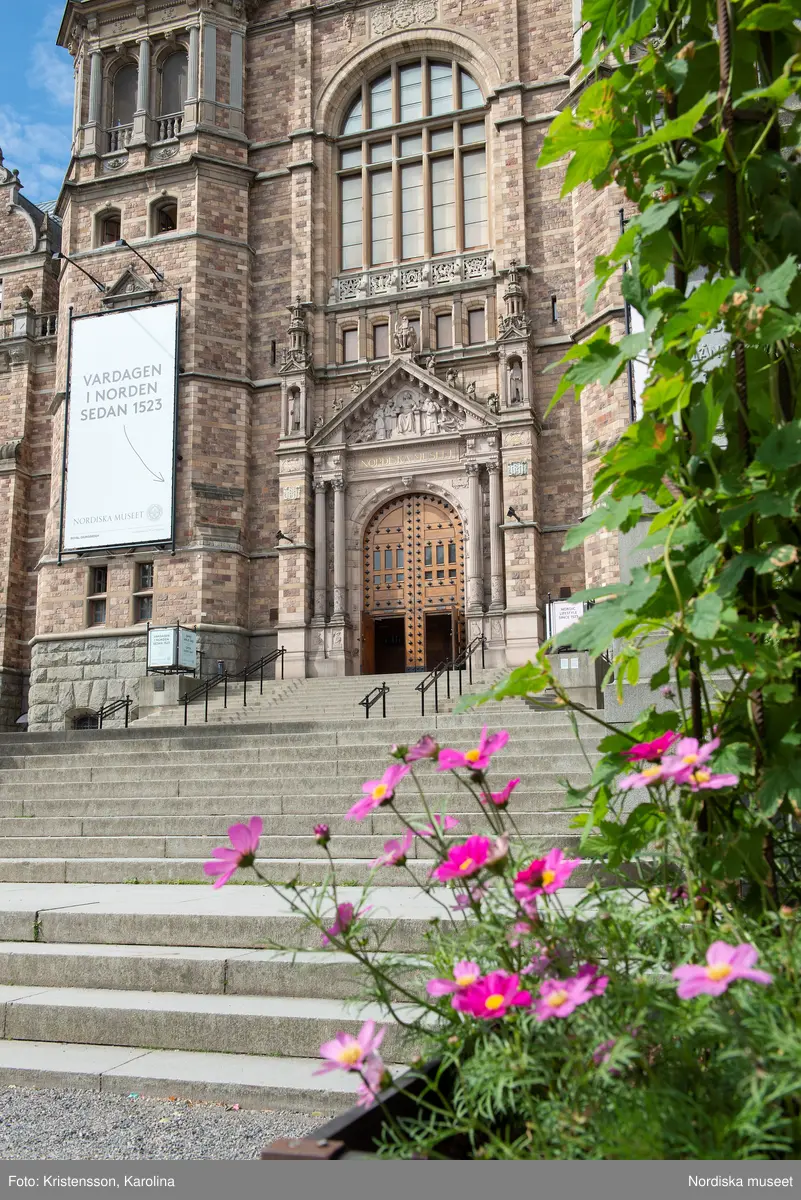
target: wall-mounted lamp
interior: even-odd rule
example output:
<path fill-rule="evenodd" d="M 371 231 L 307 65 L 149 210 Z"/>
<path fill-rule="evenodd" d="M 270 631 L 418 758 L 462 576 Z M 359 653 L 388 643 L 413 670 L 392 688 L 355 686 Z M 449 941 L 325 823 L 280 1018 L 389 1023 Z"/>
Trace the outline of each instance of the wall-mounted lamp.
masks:
<path fill-rule="evenodd" d="M 121 238 L 117 240 L 115 244 L 116 248 L 124 248 L 129 250 L 135 254 L 152 272 L 155 277 L 159 282 L 164 282 L 165 275 L 157 269 L 134 247 L 129 244 L 126 240 Z"/>
<path fill-rule="evenodd" d="M 57 252 L 52 256 L 54 261 L 58 262 L 65 260 L 74 266 L 86 276 L 87 276 L 100 292 L 104 294 L 107 290 L 106 285 L 101 282 L 94 276 L 68 255 L 62 252 Z"/>
<path fill-rule="evenodd" d="M 282 540 L 284 540 L 290 543 L 294 544 L 294 539 L 285 534 L 279 530 L 276 535 L 276 541 L 279 542 Z"/>
<path fill-rule="evenodd" d="M 514 508 L 510 506 L 507 511 L 507 518 L 513 519 L 521 523 L 522 523 L 522 519 L 516 512 Z"/>

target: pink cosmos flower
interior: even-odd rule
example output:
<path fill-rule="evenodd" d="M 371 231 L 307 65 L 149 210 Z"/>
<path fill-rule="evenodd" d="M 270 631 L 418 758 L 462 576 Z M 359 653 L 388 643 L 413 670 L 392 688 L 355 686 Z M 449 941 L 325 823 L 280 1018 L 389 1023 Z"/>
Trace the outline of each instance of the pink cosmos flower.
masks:
<path fill-rule="evenodd" d="M 622 791 L 637 787 L 649 787 L 666 780 L 672 780 L 674 776 L 670 758 L 665 758 L 661 762 L 643 768 L 642 771 L 627 775 L 620 781 L 618 786 Z"/>
<path fill-rule="evenodd" d="M 685 782 L 687 776 L 707 762 L 719 747 L 720 743 L 719 737 L 713 738 L 709 743 L 701 744 L 696 738 L 688 737 L 679 740 L 672 748 L 672 754 L 664 760 L 664 764 L 679 783 Z"/>
<path fill-rule="evenodd" d="M 363 796 L 349 811 L 346 815 L 346 819 L 361 820 L 375 809 L 389 802 L 393 797 L 395 788 L 402 778 L 407 775 L 410 769 L 406 764 L 396 762 L 387 767 L 381 779 L 368 781 L 362 785 Z"/>
<path fill-rule="evenodd" d="M 453 879 L 470 877 L 478 873 L 486 863 L 494 848 L 491 839 L 478 835 L 472 835 L 466 842 L 451 847 L 445 860 L 431 872 L 432 876 L 443 882 Z"/>
<path fill-rule="evenodd" d="M 319 824 L 314 826 L 314 832 L 315 840 L 319 845 L 323 847 L 327 846 L 330 840 L 330 827 L 326 824 Z"/>
<path fill-rule="evenodd" d="M 247 824 L 234 824 L 227 830 L 232 847 L 219 847 L 213 850 L 212 859 L 204 864 L 204 872 L 210 876 L 217 876 L 213 884 L 213 888 L 219 888 L 226 884 L 240 867 L 247 867 L 253 864 L 262 832 L 263 824 L 261 817 L 254 816 Z"/>
<path fill-rule="evenodd" d="M 437 831 L 441 833 L 447 832 L 459 825 L 458 819 L 452 816 L 444 814 L 435 814 L 433 818 L 433 825 L 428 825 L 417 831 L 418 836 L 425 838 L 433 837 L 435 834 L 435 825 Z"/>
<path fill-rule="evenodd" d="M 384 852 L 370 863 L 371 868 L 376 868 L 388 866 L 403 866 L 406 862 L 408 854 L 415 836 L 411 830 L 407 830 L 402 840 L 393 839 L 384 843 Z"/>
<path fill-rule="evenodd" d="M 478 746 L 463 753 L 453 749 L 445 748 L 440 750 L 437 766 L 439 771 L 452 770 L 460 767 L 473 771 L 484 771 L 489 766 L 492 756 L 499 751 L 507 744 L 509 737 L 508 731 L 501 731 L 488 737 L 486 727 L 484 725 Z"/>
<path fill-rule="evenodd" d="M 482 793 L 480 797 L 482 803 L 486 804 L 490 803 L 497 808 L 505 808 L 508 804 L 509 798 L 512 792 L 520 784 L 520 778 L 510 780 L 500 792 Z"/>
<path fill-rule="evenodd" d="M 673 731 L 667 731 L 659 737 L 649 742 L 636 744 L 623 752 L 623 756 L 631 762 L 657 760 L 670 748 L 679 736 Z"/>
<path fill-rule="evenodd" d="M 322 1067 L 313 1074 L 320 1075 L 340 1068 L 347 1071 L 362 1070 L 369 1057 L 375 1054 L 382 1042 L 386 1031 L 382 1029 L 376 1034 L 374 1021 L 368 1020 L 363 1025 L 357 1036 L 342 1032 L 337 1033 L 334 1038 L 320 1046 L 320 1054 L 326 1061 Z"/>
<path fill-rule="evenodd" d="M 505 1016 L 510 1007 L 529 1007 L 531 1003 L 531 992 L 519 989 L 519 978 L 517 974 L 507 974 L 501 971 L 494 971 L 453 996 L 452 1005 L 456 1010 L 470 1015 L 478 1019 L 493 1019 Z"/>
<path fill-rule="evenodd" d="M 519 947 L 523 937 L 533 934 L 535 928 L 533 922 L 520 920 L 514 923 L 511 929 L 507 935 L 507 942 L 512 949 Z"/>
<path fill-rule="evenodd" d="M 553 961 L 551 956 L 547 953 L 546 948 L 539 943 L 535 943 L 533 949 L 539 953 L 535 953 L 528 965 L 521 970 L 521 975 L 527 975 L 532 974 L 540 976 L 544 976 Z"/>
<path fill-rule="evenodd" d="M 355 913 L 353 903 L 343 902 L 338 905 L 336 911 L 336 917 L 333 923 L 322 936 L 323 945 L 329 945 L 333 938 L 347 932 L 353 923 L 370 910 L 371 905 Z"/>
<path fill-rule="evenodd" d="M 719 996 L 737 979 L 745 979 L 765 985 L 772 983 L 774 977 L 767 972 L 754 968 L 759 952 L 747 942 L 733 946 L 722 941 L 715 941 L 708 949 L 706 955 L 706 966 L 691 964 L 679 966 L 672 972 L 673 978 L 679 981 L 677 996 L 682 999 L 690 999 L 700 994 Z"/>
<path fill-rule="evenodd" d="M 453 972 L 453 979 L 437 978 L 430 980 L 425 987 L 431 997 L 437 997 L 462 991 L 476 983 L 481 977 L 481 970 L 477 963 L 470 961 L 459 961 L 454 963 Z"/>
<path fill-rule="evenodd" d="M 373 1103 L 380 1092 L 391 1085 L 392 1078 L 379 1055 L 373 1054 L 364 1063 L 361 1070 L 362 1079 L 359 1089 L 356 1102 L 356 1107 L 367 1107 Z"/>
<path fill-rule="evenodd" d="M 736 785 L 739 778 L 736 774 L 716 774 L 712 773 L 702 766 L 681 782 L 688 783 L 692 791 L 712 789 L 719 789 Z"/>
<path fill-rule="evenodd" d="M 416 744 L 408 749 L 405 755 L 405 763 L 410 764 L 421 759 L 430 758 L 436 760 L 439 753 L 439 745 L 428 735 L 424 735 Z"/>
<path fill-rule="evenodd" d="M 522 903 L 532 900 L 541 893 L 551 894 L 566 884 L 572 872 L 583 862 L 582 858 L 570 859 L 565 857 L 559 847 L 553 847 L 544 858 L 533 860 L 529 866 L 516 874 L 514 885 L 514 894 L 516 899 Z"/>
<path fill-rule="evenodd" d="M 474 903 L 478 903 L 488 895 L 488 889 L 480 885 L 476 884 L 468 885 L 468 893 L 458 893 L 455 898 L 455 904 L 452 906 L 455 911 L 464 911 L 471 907 Z"/>
<path fill-rule="evenodd" d="M 591 964 L 585 964 L 573 978 L 544 980 L 534 1004 L 536 1019 L 541 1022 L 552 1017 L 567 1017 L 579 1006 L 604 992 L 609 981 L 607 976 L 597 976 L 597 967 Z"/>

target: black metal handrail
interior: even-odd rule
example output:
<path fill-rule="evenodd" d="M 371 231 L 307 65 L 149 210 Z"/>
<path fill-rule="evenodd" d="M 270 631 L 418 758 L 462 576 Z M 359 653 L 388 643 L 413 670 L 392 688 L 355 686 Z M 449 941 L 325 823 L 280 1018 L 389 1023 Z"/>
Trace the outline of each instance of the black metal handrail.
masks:
<path fill-rule="evenodd" d="M 125 711 L 124 727 L 128 729 L 132 699 L 127 694 L 125 697 L 106 704 L 98 710 L 85 713 L 80 716 L 73 718 L 73 729 L 88 728 L 102 729 L 105 720 L 124 709 Z M 82 724 L 88 721 L 96 722 L 96 724 Z"/>
<path fill-rule="evenodd" d="M 381 686 L 377 686 L 367 693 L 364 698 L 359 701 L 359 705 L 364 707 L 366 719 L 369 719 L 371 708 L 377 703 L 379 699 L 382 701 L 382 717 L 386 718 L 386 698 L 390 690 L 384 681 Z"/>
<path fill-rule="evenodd" d="M 264 668 L 281 658 L 281 679 L 284 680 L 284 665 L 285 647 L 280 647 L 256 662 L 238 672 L 231 673 L 227 671 L 206 680 L 186 693 L 181 702 L 184 706 L 184 726 L 188 724 L 188 705 L 202 696 L 204 700 L 204 723 L 208 723 L 208 709 L 209 693 L 222 684 L 224 693 L 223 707 L 227 709 L 228 682 L 243 682 L 243 706 L 247 707 L 247 680 L 259 674 L 260 694 L 263 694 Z"/>
<path fill-rule="evenodd" d="M 464 670 L 468 668 L 469 678 L 469 683 L 472 684 L 472 664 L 473 656 L 480 647 L 481 651 L 481 665 L 483 670 L 485 663 L 485 639 L 483 635 L 479 635 L 453 659 L 444 661 L 437 665 L 415 688 L 421 695 L 421 716 L 425 717 L 425 701 L 426 693 L 433 685 L 434 689 L 434 711 L 438 714 L 438 697 L 439 681 L 444 674 L 446 678 L 447 699 L 451 699 L 450 671 L 458 672 L 459 680 L 459 695 L 462 695 L 462 678 Z"/>

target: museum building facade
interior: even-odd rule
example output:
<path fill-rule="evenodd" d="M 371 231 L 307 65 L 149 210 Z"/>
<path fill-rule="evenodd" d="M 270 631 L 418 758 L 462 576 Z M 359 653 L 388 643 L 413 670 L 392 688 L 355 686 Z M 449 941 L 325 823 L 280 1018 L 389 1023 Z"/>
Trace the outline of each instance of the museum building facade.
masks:
<path fill-rule="evenodd" d="M 55 210 L 27 201 L 11 164 L 0 163 L 0 723 L 7 728 L 27 710 L 31 729 L 61 728 L 75 716 L 135 690 L 144 671 L 147 624 L 197 627 L 206 671 L 239 668 L 283 645 L 287 677 L 427 670 L 481 634 L 489 665 L 523 664 L 543 641 L 545 601 L 618 578 L 618 541 L 603 532 L 564 552 L 565 533 L 588 513 L 596 461 L 632 417 L 629 380 L 547 409 L 556 379 L 546 368 L 606 321 L 618 335 L 626 323 L 618 292 L 610 286 L 588 319 L 582 306 L 596 256 L 615 242 L 623 215 L 620 196 L 586 186 L 561 199 L 564 167 L 536 167 L 548 123 L 582 90 L 571 4 L 542 0 L 378 0 L 287 5 L 265 0 L 70 0 L 58 38 L 76 63 L 72 157 Z M 173 538 L 167 543 L 63 554 L 61 539 L 70 318 L 172 299 L 181 295 Z"/>

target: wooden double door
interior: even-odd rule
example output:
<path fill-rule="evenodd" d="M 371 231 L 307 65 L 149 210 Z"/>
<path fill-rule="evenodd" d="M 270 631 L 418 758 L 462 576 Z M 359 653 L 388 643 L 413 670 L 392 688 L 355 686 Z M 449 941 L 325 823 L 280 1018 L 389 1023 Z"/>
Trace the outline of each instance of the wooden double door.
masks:
<path fill-rule="evenodd" d="M 362 674 L 428 670 L 457 654 L 464 640 L 464 541 L 461 523 L 454 507 L 440 498 L 425 494 L 412 494 L 388 502 L 373 515 L 365 535 L 363 551 Z"/>

